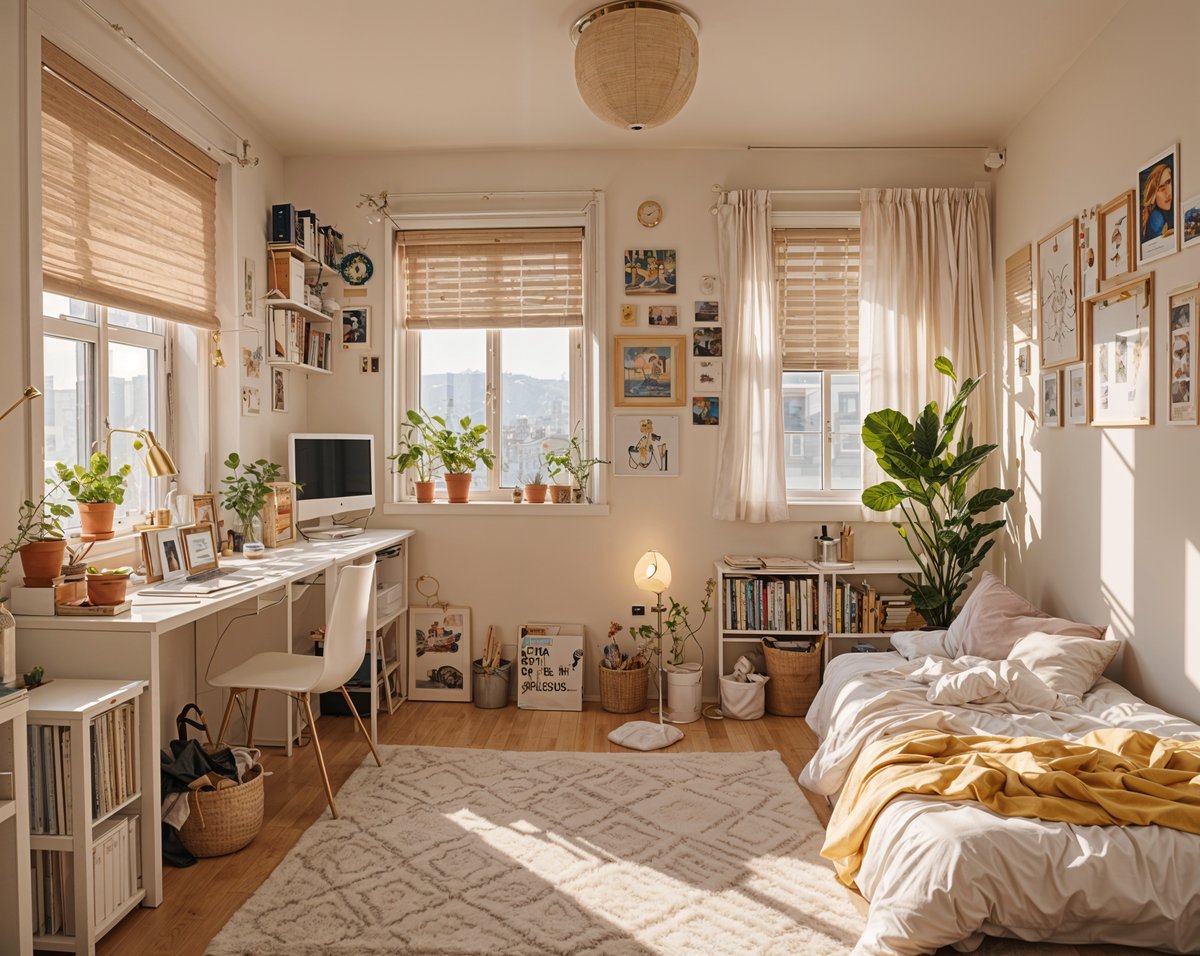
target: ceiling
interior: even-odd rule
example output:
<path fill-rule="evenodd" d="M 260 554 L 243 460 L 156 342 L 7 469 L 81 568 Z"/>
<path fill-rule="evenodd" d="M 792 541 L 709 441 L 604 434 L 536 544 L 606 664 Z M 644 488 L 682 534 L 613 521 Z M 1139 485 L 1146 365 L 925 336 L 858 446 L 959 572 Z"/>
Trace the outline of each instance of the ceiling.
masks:
<path fill-rule="evenodd" d="M 699 19 L 700 69 L 693 96 L 677 117 L 661 128 L 631 132 L 608 127 L 587 111 L 575 87 L 570 25 L 596 3 L 565 0 L 358 0 L 343 5 L 329 0 L 206 0 L 202 3 L 124 0 L 138 16 L 253 122 L 285 156 L 458 148 L 694 148 L 756 145 L 829 146 L 996 145 L 1042 97 L 1127 0 L 689 0 L 684 4 Z"/>

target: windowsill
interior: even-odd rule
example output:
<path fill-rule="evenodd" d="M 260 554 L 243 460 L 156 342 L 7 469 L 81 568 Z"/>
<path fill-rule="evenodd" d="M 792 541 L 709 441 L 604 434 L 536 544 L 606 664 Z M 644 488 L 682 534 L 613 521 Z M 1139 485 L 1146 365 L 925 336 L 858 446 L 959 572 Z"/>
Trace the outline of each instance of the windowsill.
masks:
<path fill-rule="evenodd" d="M 607 516 L 611 511 L 608 504 L 556 504 L 548 502 L 540 505 L 499 501 L 470 501 L 464 504 L 451 504 L 446 501 L 436 501 L 430 504 L 418 504 L 414 502 L 398 502 L 388 503 L 383 506 L 383 513 L 389 515 L 490 516 L 552 518 L 567 518 Z"/>
<path fill-rule="evenodd" d="M 122 531 L 111 539 L 93 542 L 84 559 L 85 563 L 95 566 L 99 563 L 98 559 L 102 560 L 116 556 L 127 556 L 132 555 L 134 568 L 142 562 L 141 554 L 140 532 L 132 531 Z M 87 546 L 77 538 L 68 538 L 69 547 L 75 548 Z"/>
<path fill-rule="evenodd" d="M 865 510 L 860 501 L 843 499 L 788 499 L 789 514 L 790 520 L 863 520 Z"/>

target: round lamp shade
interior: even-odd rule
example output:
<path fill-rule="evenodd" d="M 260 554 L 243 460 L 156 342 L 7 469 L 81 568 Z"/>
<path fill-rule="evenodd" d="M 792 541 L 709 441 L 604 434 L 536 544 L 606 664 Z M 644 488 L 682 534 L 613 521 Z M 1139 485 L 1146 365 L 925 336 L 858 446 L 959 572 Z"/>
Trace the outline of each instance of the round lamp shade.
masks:
<path fill-rule="evenodd" d="M 698 41 L 689 20 L 673 3 L 647 2 L 610 3 L 587 14 L 576 27 L 582 26 L 575 52 L 576 84 L 585 103 L 601 120 L 625 129 L 637 130 L 659 126 L 673 118 L 684 107 L 695 85 L 698 67 Z"/>
<path fill-rule="evenodd" d="M 670 586 L 672 579 L 671 569 L 668 561 L 661 553 L 654 551 L 647 551 L 637 562 L 634 572 L 634 583 L 641 589 L 656 593 L 661 593 L 667 590 Z"/>

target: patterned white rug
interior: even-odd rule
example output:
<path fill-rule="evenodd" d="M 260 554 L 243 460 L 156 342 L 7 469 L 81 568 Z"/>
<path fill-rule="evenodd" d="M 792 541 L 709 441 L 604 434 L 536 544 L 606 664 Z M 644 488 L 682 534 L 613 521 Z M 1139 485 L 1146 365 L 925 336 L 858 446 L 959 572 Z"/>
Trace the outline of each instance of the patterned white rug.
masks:
<path fill-rule="evenodd" d="M 851 951 L 865 921 L 818 852 L 825 832 L 777 753 L 671 754 L 524 753 L 448 748 L 382 746 L 383 768 L 369 760 L 351 776 L 338 795 L 340 820 L 325 814 L 309 828 L 279 866 L 210 944 L 209 955 L 445 954 L 489 956 L 699 954 L 767 954 L 771 956 L 843 956 Z"/>

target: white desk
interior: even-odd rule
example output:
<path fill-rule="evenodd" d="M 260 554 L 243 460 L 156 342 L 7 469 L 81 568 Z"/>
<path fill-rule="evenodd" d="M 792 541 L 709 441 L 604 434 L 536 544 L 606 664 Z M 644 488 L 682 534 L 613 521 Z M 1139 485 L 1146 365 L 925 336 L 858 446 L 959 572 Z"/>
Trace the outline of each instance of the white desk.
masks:
<path fill-rule="evenodd" d="M 175 732 L 174 717 L 187 702 L 200 701 L 214 732 L 219 728 L 221 693 L 204 682 L 211 656 L 214 674 L 262 650 L 293 651 L 292 605 L 314 579 L 323 577 L 325 618 L 331 607 L 339 568 L 402 544 L 415 533 L 409 530 L 374 530 L 351 538 L 298 544 L 271 550 L 260 562 L 222 561 L 222 566 L 251 565 L 264 579 L 206 597 L 135 594 L 131 610 L 115 617 L 17 617 L 17 665 L 22 672 L 43 665 L 47 677 L 148 679 L 145 701 L 149 732 L 142 735 L 140 755 L 146 766 L 159 766 L 159 751 Z M 147 906 L 158 906 L 162 901 L 161 834 L 158 825 L 152 827 L 154 871 L 144 877 Z M 291 707 L 283 706 L 281 742 L 289 753 L 295 736 Z M 148 808 L 161 806 L 160 775 L 152 774 Z M 258 614 L 269 611 L 282 620 L 277 626 L 264 628 Z M 244 613 L 250 626 L 232 630 L 233 619 Z M 364 633 L 364 648 L 373 647 Z M 230 633 L 219 641 L 226 627 Z"/>

